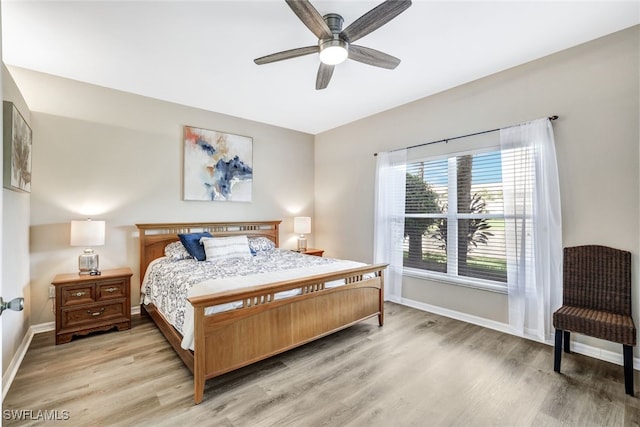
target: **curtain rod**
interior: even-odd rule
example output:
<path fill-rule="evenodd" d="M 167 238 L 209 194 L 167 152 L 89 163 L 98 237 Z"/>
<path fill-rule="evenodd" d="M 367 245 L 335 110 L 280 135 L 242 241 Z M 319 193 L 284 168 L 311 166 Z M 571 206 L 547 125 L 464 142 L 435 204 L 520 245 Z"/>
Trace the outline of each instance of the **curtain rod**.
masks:
<path fill-rule="evenodd" d="M 495 129 L 487 130 L 460 136 L 437 140 L 419 144 L 402 148 L 390 150 L 387 152 L 392 152 L 406 149 L 410 149 L 428 145 L 444 142 L 448 143 L 450 141 L 469 137 L 489 133 L 498 131 L 504 128 L 497 128 Z M 548 119 L 553 121 L 558 119 L 560 117 L 557 115 L 553 115 L 548 117 Z M 374 156 L 378 155 L 377 151 Z"/>

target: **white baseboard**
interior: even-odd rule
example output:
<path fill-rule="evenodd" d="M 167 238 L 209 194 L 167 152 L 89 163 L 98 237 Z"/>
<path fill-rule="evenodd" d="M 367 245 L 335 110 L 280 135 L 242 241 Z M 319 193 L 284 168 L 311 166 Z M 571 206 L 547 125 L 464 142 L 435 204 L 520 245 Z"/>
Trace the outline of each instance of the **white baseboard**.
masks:
<path fill-rule="evenodd" d="M 5 398 L 23 360 L 28 350 L 30 344 L 35 334 L 47 332 L 51 331 L 55 331 L 55 322 L 47 322 L 45 323 L 30 326 L 22 341 L 14 355 L 2 378 L 2 401 Z M 131 308 L 131 315 L 140 315 L 140 306 L 138 305 Z"/>
<path fill-rule="evenodd" d="M 452 310 L 405 298 L 393 299 L 394 302 L 414 308 L 473 324 L 483 327 L 512 335 L 518 336 L 507 324 Z M 571 343 L 571 351 L 580 354 L 623 366 L 622 346 L 620 353 L 615 352 L 573 341 Z M 640 358 L 634 356 L 633 361 L 634 369 L 640 370 Z M 551 346 L 555 346 L 553 341 L 538 341 Z M 528 339 L 533 339 L 529 337 L 522 337 Z"/>
<path fill-rule="evenodd" d="M 40 324 L 34 325 L 30 327 L 30 330 L 33 330 L 33 335 L 40 333 L 52 331 L 55 331 L 55 322 L 48 322 Z"/>
<path fill-rule="evenodd" d="M 42 324 L 36 325 L 30 327 L 24 337 L 2 378 L 2 401 L 5 398 L 26 353 L 33 338 L 36 333 L 40 333 L 55 330 L 55 321 Z"/>

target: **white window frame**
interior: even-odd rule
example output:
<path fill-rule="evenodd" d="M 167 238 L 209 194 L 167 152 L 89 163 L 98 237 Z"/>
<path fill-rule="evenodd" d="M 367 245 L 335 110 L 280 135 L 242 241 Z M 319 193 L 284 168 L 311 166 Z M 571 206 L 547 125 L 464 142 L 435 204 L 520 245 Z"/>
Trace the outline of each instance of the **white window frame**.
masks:
<path fill-rule="evenodd" d="M 458 236 L 458 219 L 491 218 L 505 219 L 505 213 L 467 214 L 457 213 L 457 158 L 466 155 L 479 155 L 492 152 L 501 151 L 500 146 L 491 146 L 486 148 L 417 159 L 409 161 L 407 166 L 417 163 L 447 159 L 447 166 L 448 180 L 447 185 L 448 199 L 447 197 L 448 207 L 446 214 L 405 214 L 405 218 L 445 218 L 447 222 L 447 236 Z M 458 275 L 457 255 L 458 247 L 458 239 L 454 238 L 447 242 L 447 273 L 443 273 L 411 267 L 403 267 L 403 276 L 429 280 L 444 283 L 485 290 L 507 294 L 507 283 L 497 281 Z"/>

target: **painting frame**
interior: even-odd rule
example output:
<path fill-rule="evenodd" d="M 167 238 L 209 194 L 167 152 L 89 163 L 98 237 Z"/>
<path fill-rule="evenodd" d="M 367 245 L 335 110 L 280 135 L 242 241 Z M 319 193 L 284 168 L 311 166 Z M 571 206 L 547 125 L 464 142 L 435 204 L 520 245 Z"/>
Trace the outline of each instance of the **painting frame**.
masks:
<path fill-rule="evenodd" d="M 32 131 L 28 124 L 15 105 L 15 104 L 9 101 L 3 101 L 3 187 L 14 191 L 27 193 L 31 193 L 32 159 Z"/>
<path fill-rule="evenodd" d="M 186 201 L 211 201 L 252 202 L 253 175 L 253 138 L 226 132 L 207 129 L 194 126 L 183 125 L 183 179 L 182 198 Z"/>

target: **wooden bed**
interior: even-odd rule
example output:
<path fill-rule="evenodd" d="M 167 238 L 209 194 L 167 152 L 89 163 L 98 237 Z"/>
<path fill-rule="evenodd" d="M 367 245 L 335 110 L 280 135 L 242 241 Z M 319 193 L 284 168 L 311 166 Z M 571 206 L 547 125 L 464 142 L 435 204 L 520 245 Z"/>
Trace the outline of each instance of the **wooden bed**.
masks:
<path fill-rule="evenodd" d="M 181 347 L 182 336 L 152 304 L 141 306 L 141 313 L 147 312 L 194 376 L 194 400 L 196 404 L 202 402 L 206 380 L 304 344 L 377 315 L 379 326 L 383 325 L 384 263 L 347 270 L 208 295 L 188 298 L 194 309 L 194 351 L 186 350 Z M 258 222 L 138 224 L 140 247 L 140 281 L 142 285 L 147 267 L 151 261 L 164 255 L 164 248 L 168 243 L 179 240 L 176 234 L 207 231 L 216 237 L 240 235 L 268 237 L 278 246 L 280 221 L 256 221 Z M 205 307 L 242 300 L 242 308 L 205 316 Z M 274 293 L 300 288 L 300 294 L 289 298 L 274 300 Z M 346 285 L 328 288 L 324 284 L 336 280 L 344 280 Z"/>

